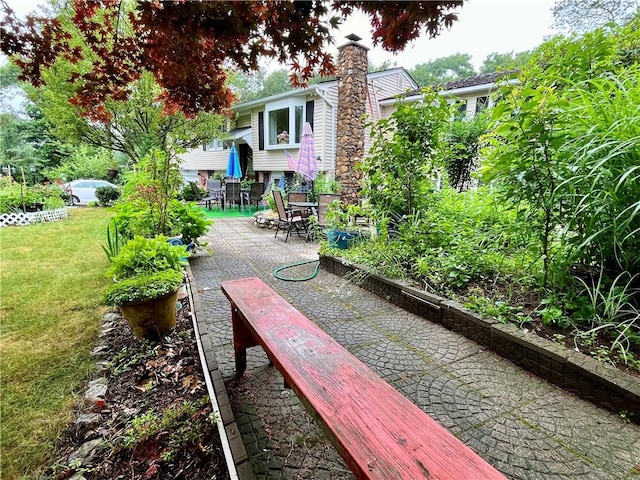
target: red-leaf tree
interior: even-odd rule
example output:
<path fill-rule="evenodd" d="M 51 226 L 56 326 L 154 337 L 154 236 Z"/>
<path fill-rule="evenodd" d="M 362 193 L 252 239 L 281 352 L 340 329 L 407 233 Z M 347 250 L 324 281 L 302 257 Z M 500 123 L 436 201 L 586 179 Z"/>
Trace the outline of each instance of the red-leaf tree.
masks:
<path fill-rule="evenodd" d="M 313 75 L 327 75 L 334 71 L 333 59 L 326 49 L 333 41 L 331 31 L 357 9 L 370 17 L 374 45 L 380 45 L 389 52 L 401 50 L 424 31 L 433 38 L 445 27 L 450 27 L 457 17 L 453 9 L 462 5 L 462 0 L 398 2 L 321 0 L 301 1 L 139 1 L 131 8 L 130 3 L 119 0 L 73 0 L 72 30 L 81 32 L 85 48 L 79 47 L 69 29 L 69 21 L 58 17 L 32 16 L 21 22 L 6 3 L 1 0 L 4 16 L 0 33 L 0 49 L 22 68 L 22 78 L 38 87 L 42 81 L 42 72 L 61 58 L 75 63 L 84 62 L 89 54 L 94 67 L 73 77 L 74 89 L 73 103 L 88 117 L 103 121 L 108 119 L 108 111 L 100 107 L 108 100 L 125 100 L 129 83 L 140 78 L 144 71 L 151 71 L 163 91 L 160 98 L 167 113 L 181 111 L 189 117 L 202 112 L 223 112 L 232 104 L 233 94 L 226 85 L 227 71 L 231 69 L 246 71 L 258 70 L 260 57 L 273 58 L 291 66 L 291 80 L 295 86 L 302 84 Z"/>

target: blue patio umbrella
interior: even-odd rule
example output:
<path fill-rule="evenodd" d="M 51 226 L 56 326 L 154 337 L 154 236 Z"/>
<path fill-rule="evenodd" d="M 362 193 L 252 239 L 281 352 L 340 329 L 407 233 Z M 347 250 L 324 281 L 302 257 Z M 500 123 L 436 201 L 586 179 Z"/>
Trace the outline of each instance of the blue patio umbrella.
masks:
<path fill-rule="evenodd" d="M 234 143 L 230 149 L 226 175 L 227 177 L 240 178 L 242 177 L 242 173 L 238 154 Z"/>
<path fill-rule="evenodd" d="M 280 178 L 278 184 L 279 188 L 282 190 L 286 189 L 285 188 L 285 178 L 284 173 Z"/>

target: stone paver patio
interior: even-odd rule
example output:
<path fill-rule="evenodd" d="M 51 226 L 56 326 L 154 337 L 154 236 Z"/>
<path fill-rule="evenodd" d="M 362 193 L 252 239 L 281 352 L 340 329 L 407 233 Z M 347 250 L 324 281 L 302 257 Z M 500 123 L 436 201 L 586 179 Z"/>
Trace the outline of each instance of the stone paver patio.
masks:
<path fill-rule="evenodd" d="M 259 347 L 248 349 L 247 374 L 240 381 L 235 381 L 229 304 L 219 288 L 223 280 L 252 276 L 259 277 L 377 373 L 508 477 L 514 479 L 640 479 L 640 425 L 626 423 L 619 417 L 565 392 L 534 376 L 464 337 L 390 304 L 341 278 L 321 270 L 314 279 L 304 282 L 286 282 L 275 278 L 272 271 L 283 265 L 317 258 L 317 245 L 294 237 L 285 244 L 282 238 L 274 239 L 272 230 L 257 229 L 250 218 L 217 219 L 208 238 L 213 255 L 200 254 L 191 260 L 191 267 L 202 306 L 200 322 L 204 323 L 229 394 L 234 413 L 255 477 L 259 479 L 347 479 L 353 476 L 292 392 L 283 388 L 282 379 Z M 292 276 L 305 277 L 313 265 L 282 272 Z"/>

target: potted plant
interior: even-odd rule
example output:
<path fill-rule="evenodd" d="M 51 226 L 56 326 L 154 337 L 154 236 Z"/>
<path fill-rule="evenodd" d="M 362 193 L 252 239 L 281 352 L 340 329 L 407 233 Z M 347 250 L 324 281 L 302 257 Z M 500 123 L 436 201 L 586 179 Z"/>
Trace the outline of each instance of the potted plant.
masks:
<path fill-rule="evenodd" d="M 158 341 L 175 325 L 176 319 L 177 292 L 183 281 L 183 268 L 188 254 L 185 245 L 171 245 L 163 235 L 152 238 L 137 236 L 122 245 L 118 253 L 110 257 L 111 263 L 108 274 L 113 276 L 114 282 L 106 291 L 104 297 L 105 303 L 117 306 L 137 337 Z"/>
<path fill-rule="evenodd" d="M 362 217 L 366 218 L 370 216 L 370 212 L 361 206 L 352 204 L 344 205 L 339 201 L 335 200 L 329 204 L 325 217 L 325 221 L 327 228 L 327 235 L 329 246 L 341 249 L 347 249 L 362 235 L 363 231 L 361 226 L 357 224 L 357 219 Z"/>
<path fill-rule="evenodd" d="M 128 321 L 136 337 L 158 341 L 170 330 L 176 326 L 176 311 L 178 291 L 183 282 L 183 274 L 174 270 L 165 270 L 150 274 L 137 275 L 115 283 L 105 292 L 105 302 L 112 305 L 117 305 L 123 316 Z"/>

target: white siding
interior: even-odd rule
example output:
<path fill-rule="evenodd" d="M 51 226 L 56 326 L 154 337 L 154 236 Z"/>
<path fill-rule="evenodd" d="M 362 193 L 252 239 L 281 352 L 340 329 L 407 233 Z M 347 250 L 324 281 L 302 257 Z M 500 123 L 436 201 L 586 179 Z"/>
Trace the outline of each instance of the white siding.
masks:
<path fill-rule="evenodd" d="M 226 170 L 228 155 L 228 150 L 214 151 L 204 151 L 201 146 L 199 149 L 190 150 L 183 154 L 179 154 L 178 157 L 182 162 L 180 166 L 180 170 L 214 170 L 218 171 L 222 170 Z"/>

